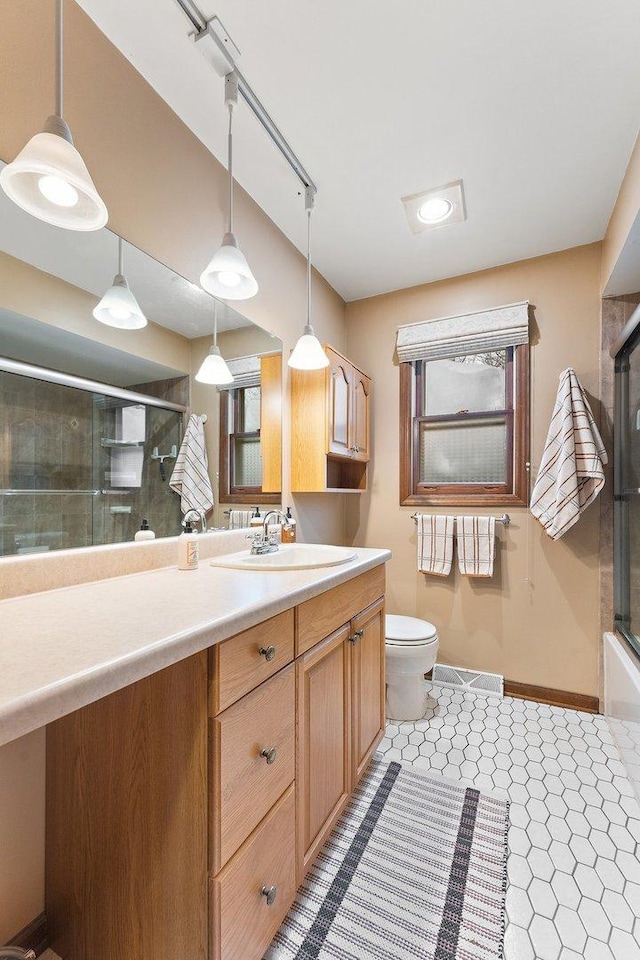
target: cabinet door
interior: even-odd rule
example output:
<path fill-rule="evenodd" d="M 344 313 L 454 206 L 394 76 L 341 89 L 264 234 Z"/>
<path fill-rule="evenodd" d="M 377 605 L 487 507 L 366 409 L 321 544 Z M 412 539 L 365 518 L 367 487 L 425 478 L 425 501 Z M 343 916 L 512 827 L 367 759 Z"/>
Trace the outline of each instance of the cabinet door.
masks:
<path fill-rule="evenodd" d="M 352 629 L 349 641 L 351 649 L 352 721 L 352 789 L 356 786 L 371 756 L 383 735 L 385 726 L 385 654 L 384 597 L 367 608 L 352 621 Z"/>
<path fill-rule="evenodd" d="M 298 878 L 300 882 L 348 800 L 350 789 L 350 667 L 349 644 L 350 628 L 347 624 L 297 660 L 298 706 L 297 759 L 296 781 L 297 793 L 297 844 Z"/>
<path fill-rule="evenodd" d="M 371 380 L 354 367 L 352 373 L 353 404 L 352 427 L 352 436 L 354 451 L 354 458 L 367 463 L 370 458 L 370 402 Z"/>
<path fill-rule="evenodd" d="M 329 380 L 328 411 L 328 453 L 335 455 L 352 457 L 352 448 L 353 443 L 351 435 L 352 401 L 352 366 L 338 354 L 327 347 L 326 352 L 330 362 L 328 373 Z"/>

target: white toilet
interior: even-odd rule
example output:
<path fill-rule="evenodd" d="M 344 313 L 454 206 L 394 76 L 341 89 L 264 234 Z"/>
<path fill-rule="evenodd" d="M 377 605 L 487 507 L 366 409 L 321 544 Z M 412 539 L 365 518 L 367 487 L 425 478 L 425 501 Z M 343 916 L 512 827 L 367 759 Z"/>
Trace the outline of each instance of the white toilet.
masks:
<path fill-rule="evenodd" d="M 432 669 L 435 664 L 439 643 L 436 627 L 430 622 L 408 616 L 386 615 L 385 620 L 386 652 L 386 673 L 387 691 L 386 698 L 387 716 L 392 719 L 403 720 L 417 720 L 424 716 L 427 705 L 427 699 L 424 675 Z"/>

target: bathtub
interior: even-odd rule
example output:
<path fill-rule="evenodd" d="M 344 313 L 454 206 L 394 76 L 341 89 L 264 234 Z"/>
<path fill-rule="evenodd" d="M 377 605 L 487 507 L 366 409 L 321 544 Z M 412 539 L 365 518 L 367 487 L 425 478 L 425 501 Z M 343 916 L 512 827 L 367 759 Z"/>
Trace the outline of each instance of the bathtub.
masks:
<path fill-rule="evenodd" d="M 640 802 L 640 661 L 624 641 L 612 633 L 608 632 L 604 634 L 604 681 L 605 713 L 610 729 L 619 749 L 629 778 Z"/>

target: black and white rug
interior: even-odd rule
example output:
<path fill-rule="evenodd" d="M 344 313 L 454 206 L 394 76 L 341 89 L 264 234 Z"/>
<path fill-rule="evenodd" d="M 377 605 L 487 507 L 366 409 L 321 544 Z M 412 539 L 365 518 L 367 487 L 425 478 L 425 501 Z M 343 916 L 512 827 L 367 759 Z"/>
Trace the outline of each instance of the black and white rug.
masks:
<path fill-rule="evenodd" d="M 353 799 L 297 895 L 297 899 L 265 956 L 265 960 L 494 960 L 503 956 L 507 848 L 508 804 L 478 790 L 404 766 L 375 758 Z"/>

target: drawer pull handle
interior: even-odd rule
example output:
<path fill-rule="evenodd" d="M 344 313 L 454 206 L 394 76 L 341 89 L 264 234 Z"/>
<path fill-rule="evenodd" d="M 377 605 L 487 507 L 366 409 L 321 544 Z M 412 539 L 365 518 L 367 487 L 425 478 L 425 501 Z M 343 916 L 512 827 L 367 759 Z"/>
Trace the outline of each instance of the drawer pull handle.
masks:
<path fill-rule="evenodd" d="M 274 645 L 270 645 L 267 647 L 259 647 L 259 654 L 264 657 L 266 661 L 271 662 L 274 658 L 276 653 L 276 649 Z"/>
<path fill-rule="evenodd" d="M 270 906 L 275 902 L 277 894 L 277 886 L 271 886 L 269 887 L 263 886 L 261 891 L 261 895 L 265 897 L 267 905 Z"/>
<path fill-rule="evenodd" d="M 356 642 L 364 636 L 364 630 L 358 630 L 354 632 L 354 635 L 348 638 L 350 642 L 355 644 Z"/>
<path fill-rule="evenodd" d="M 276 748 L 274 747 L 269 749 L 265 748 L 261 750 L 259 755 L 265 759 L 268 765 L 274 764 L 276 757 Z"/>

